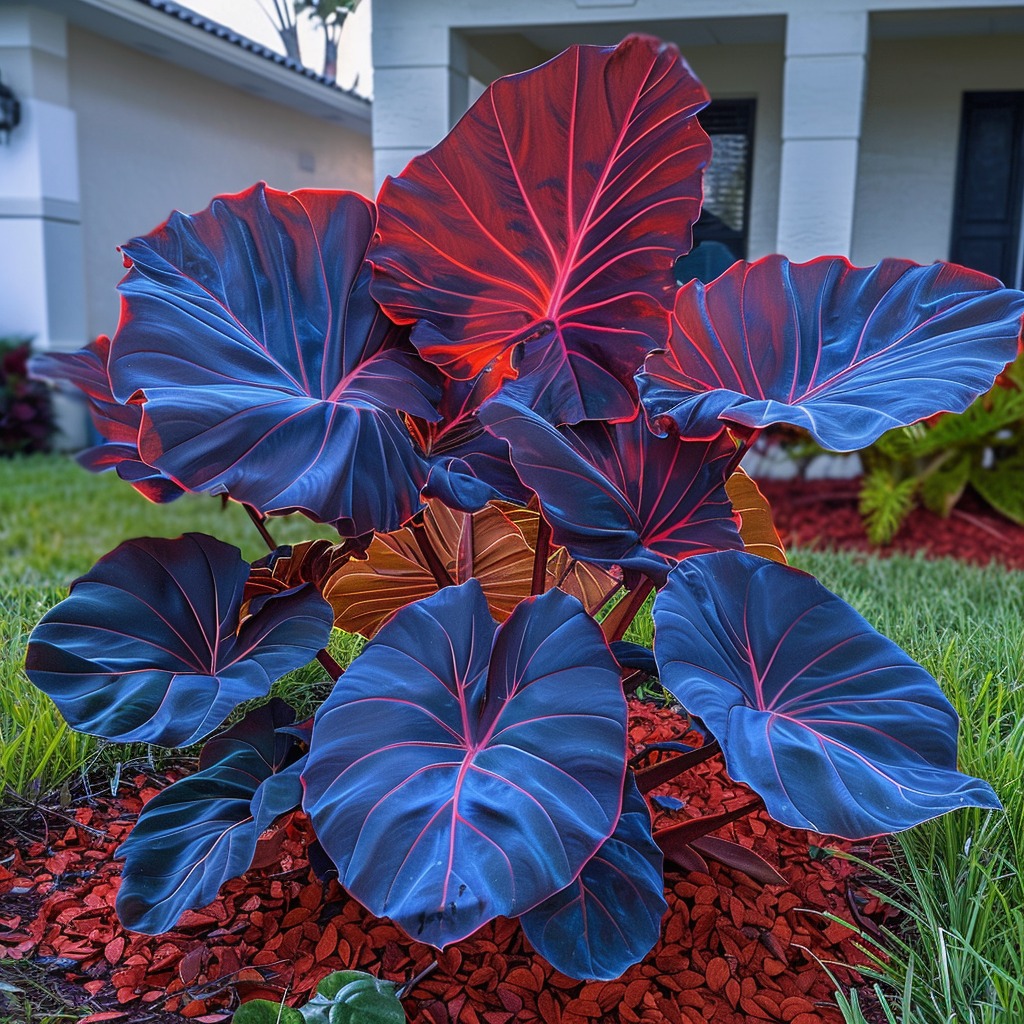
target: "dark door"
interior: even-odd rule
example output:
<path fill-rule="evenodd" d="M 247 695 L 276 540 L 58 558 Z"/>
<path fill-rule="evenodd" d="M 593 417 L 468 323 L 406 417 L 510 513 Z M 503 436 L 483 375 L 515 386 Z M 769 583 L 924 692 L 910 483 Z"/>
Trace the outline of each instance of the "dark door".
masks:
<path fill-rule="evenodd" d="M 950 254 L 951 261 L 995 276 L 1011 287 L 1019 287 L 1021 282 L 1021 259 L 1022 143 L 1024 139 L 1024 92 L 969 92 L 964 94 L 961 122 L 959 159 Z"/>

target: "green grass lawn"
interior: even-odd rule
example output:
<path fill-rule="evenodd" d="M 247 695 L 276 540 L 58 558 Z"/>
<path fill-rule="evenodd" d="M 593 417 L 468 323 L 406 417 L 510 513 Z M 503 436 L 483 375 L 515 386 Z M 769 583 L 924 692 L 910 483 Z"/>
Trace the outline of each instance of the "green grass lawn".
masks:
<path fill-rule="evenodd" d="M 800 551 L 792 554 L 794 564 L 818 576 L 933 673 L 962 716 L 961 757 L 963 770 L 990 780 L 1006 805 L 1006 814 L 960 811 L 910 831 L 893 842 L 893 859 L 880 883 L 905 908 L 900 935 L 888 937 L 878 968 L 879 988 L 892 1020 L 910 1024 L 991 1024 L 1024 1020 L 1024 888 L 1018 873 L 1024 856 L 1024 573 L 907 558 L 890 559 Z M 51 791 L 98 754 L 99 742 L 67 731 L 48 700 L 28 684 L 21 667 L 27 635 L 41 614 L 63 597 L 70 582 L 121 541 L 134 536 L 175 536 L 187 530 L 206 531 L 241 547 L 246 558 L 257 558 L 266 550 L 254 527 L 236 505 L 223 509 L 217 499 L 188 496 L 164 507 L 152 506 L 112 474 L 92 477 L 64 458 L 53 456 L 0 462 L 0 793 L 12 790 L 28 798 Z M 326 693 L 323 671 L 316 666 L 293 675 L 283 686 L 291 700 L 305 695 L 309 708 Z M 299 517 L 270 523 L 279 543 L 332 534 Z M 850 1024 L 864 1022 L 855 997 L 839 996 Z M 132 753 L 115 747 L 99 763 L 101 770 Z M 341 634 L 335 654 L 344 662 L 355 648 Z M 632 638 L 650 637 L 650 618 L 637 622 Z"/>

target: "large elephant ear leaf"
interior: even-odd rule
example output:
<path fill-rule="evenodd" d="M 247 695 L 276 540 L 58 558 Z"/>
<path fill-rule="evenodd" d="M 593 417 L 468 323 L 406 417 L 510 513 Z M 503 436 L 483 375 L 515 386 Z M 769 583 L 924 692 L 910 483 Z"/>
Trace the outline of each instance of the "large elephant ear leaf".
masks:
<path fill-rule="evenodd" d="M 341 678 L 315 718 L 310 757 L 303 775 L 305 808 L 346 889 L 376 915 L 391 917 L 416 939 L 439 947 L 463 938 L 497 915 L 516 916 L 570 883 L 614 829 L 619 816 L 625 767 L 626 711 L 617 668 L 598 627 L 575 599 L 557 590 L 522 602 L 500 628 L 491 619 L 479 582 L 473 580 L 401 609 L 379 632 Z"/>
<path fill-rule="evenodd" d="M 677 560 L 708 551 L 742 547 L 734 511 L 724 488 L 737 448 L 726 435 L 703 442 L 684 442 L 675 437 L 659 437 L 648 429 L 642 415 L 620 423 L 585 422 L 575 426 L 556 427 L 518 403 L 499 397 L 488 402 L 479 412 L 480 419 L 492 433 L 508 441 L 517 473 L 537 494 L 556 543 L 565 546 L 574 557 L 602 566 L 617 565 L 644 573 L 661 582 Z"/>
<path fill-rule="evenodd" d="M 500 622 L 506 620 L 520 601 L 531 595 L 539 513 L 533 510 L 490 504 L 473 513 L 460 512 L 430 498 L 423 516 L 423 530 L 453 582 L 459 585 L 474 577 L 481 583 L 491 615 Z M 389 617 L 408 603 L 431 596 L 439 587 L 412 529 L 407 527 L 393 533 L 374 537 L 363 559 L 319 559 L 313 577 L 335 612 L 336 626 L 371 638 Z M 573 561 L 561 547 L 549 556 L 547 574 L 548 587 L 557 586 L 581 600 L 589 613 L 596 613 L 620 584 L 602 569 Z"/>
<path fill-rule="evenodd" d="M 616 979 L 651 950 L 659 938 L 661 919 L 668 907 L 663 894 L 663 854 L 652 838 L 650 813 L 631 776 L 627 777 L 622 813 L 615 831 L 587 864 L 574 882 L 519 918 L 529 942 L 552 966 L 571 977 L 604 980 Z"/>
<path fill-rule="evenodd" d="M 336 523 L 345 536 L 396 528 L 417 510 L 427 470 L 396 410 L 425 419 L 435 418 L 436 371 L 422 362 L 369 295 L 369 269 L 363 258 L 375 224 L 374 206 L 356 193 L 306 190 L 287 194 L 260 185 L 237 195 L 217 197 L 206 210 L 190 215 L 176 213 L 159 229 L 122 246 L 129 270 L 121 284 L 122 318 L 112 343 L 109 370 L 115 400 L 142 404 L 138 448 L 143 460 L 192 491 L 224 493 L 265 513 L 301 510 L 318 521 Z"/>
<path fill-rule="evenodd" d="M 92 425 L 103 441 L 77 454 L 76 461 L 92 472 L 102 472 L 112 469 L 148 499 L 157 503 L 164 503 L 181 496 L 185 491 L 176 483 L 142 461 L 138 449 L 138 436 L 142 414 L 141 408 L 134 404 L 120 404 L 113 397 L 108 371 L 108 364 L 111 342 L 109 337 L 101 336 L 82 349 L 72 352 L 43 352 L 35 354 L 29 362 L 30 373 L 36 378 L 77 387 L 86 396 Z"/>
<path fill-rule="evenodd" d="M 855 268 L 844 257 L 826 257 L 796 265 L 777 255 L 751 263 L 738 263 L 708 285 L 690 281 L 678 291 L 667 351 L 651 354 L 637 377 L 641 398 L 653 425 L 693 438 L 711 437 L 728 424 L 753 430 L 782 422 L 804 428 L 825 448 L 844 452 L 864 448 L 891 428 L 912 423 L 942 411 L 961 412 L 984 391 L 1018 351 L 1024 293 L 1003 288 L 995 278 L 951 264 L 919 265 L 892 258 L 868 268 Z"/>
<path fill-rule="evenodd" d="M 397 322 L 415 323 L 411 339 L 423 355 L 453 377 L 469 380 L 485 369 L 517 378 L 517 398 L 557 423 L 630 416 L 636 405 L 631 376 L 648 350 L 664 342 L 673 286 L 672 261 L 689 249 L 692 225 L 700 210 L 702 171 L 710 156 L 710 141 L 695 118 L 709 97 L 674 47 L 645 36 L 631 36 L 617 47 L 575 46 L 538 68 L 494 82 L 441 143 L 384 184 L 379 197 L 378 239 L 368 256 L 374 264 L 373 294 Z"/>
<path fill-rule="evenodd" d="M 933 678 L 894 643 L 878 633 L 852 608 L 809 575 L 747 553 L 723 552 L 687 560 L 675 569 L 654 603 L 655 651 L 663 683 L 689 712 L 699 717 L 721 745 L 729 775 L 751 786 L 762 798 L 769 813 L 783 824 L 853 839 L 900 831 L 960 806 L 1000 807 L 990 785 L 957 771 L 958 717 Z"/>
<path fill-rule="evenodd" d="M 197 772 L 169 786 L 146 803 L 134 828 L 116 854 L 126 860 L 115 909 L 127 928 L 154 935 L 171 930 L 185 910 L 204 907 L 215 899 L 222 883 L 245 872 L 252 862 L 258 838 L 280 815 L 298 807 L 301 801 L 300 773 L 304 762 L 296 738 L 285 730 L 294 720 L 294 711 L 278 699 L 250 712 L 233 727 L 205 744 Z"/>
<path fill-rule="evenodd" d="M 255 599 L 241 625 L 238 617 L 250 568 L 237 548 L 202 534 L 188 534 L 173 540 L 145 538 L 124 542 L 73 583 L 69 596 L 44 616 L 30 636 L 25 669 L 32 682 L 49 695 L 72 728 L 116 741 L 155 743 L 171 747 L 187 746 L 210 734 L 242 701 L 266 695 L 275 680 L 310 661 L 329 639 L 332 617 L 330 607 L 312 587 L 305 586 Z"/>

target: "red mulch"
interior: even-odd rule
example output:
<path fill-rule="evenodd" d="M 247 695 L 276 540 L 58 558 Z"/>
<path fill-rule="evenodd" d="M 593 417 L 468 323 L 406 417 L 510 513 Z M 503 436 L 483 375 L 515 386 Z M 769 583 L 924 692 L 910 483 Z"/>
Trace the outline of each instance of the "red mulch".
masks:
<path fill-rule="evenodd" d="M 226 1021 L 239 998 L 268 997 L 303 1003 L 323 975 L 341 968 L 366 969 L 401 983 L 432 962 L 436 953 L 369 914 L 331 882 L 325 887 L 312 875 L 304 850 L 311 831 L 303 814 L 293 814 L 262 841 L 253 870 L 225 886 L 213 907 L 186 914 L 176 931 L 155 938 L 124 932 L 112 910 L 119 881 L 119 863 L 110 859 L 142 807 L 158 788 L 141 775 L 115 799 L 92 799 L 65 811 L 78 825 L 50 816 L 46 835 L 0 838 L 0 955 L 23 958 L 50 971 L 54 987 L 77 993 L 97 1024 L 173 1024 Z M 784 1022 L 788 1024 L 839 1024 L 840 1016 L 830 1003 L 831 983 L 820 963 L 856 963 L 861 958 L 848 930 L 822 915 L 863 922 L 884 914 L 849 861 L 819 852 L 824 848 L 851 850 L 849 845 L 780 827 L 761 812 L 718 833 L 752 848 L 780 869 L 789 886 L 764 888 L 711 861 L 709 875 L 666 870 L 668 908 L 660 943 L 618 981 L 584 983 L 562 976 L 533 953 L 516 923 L 502 918 L 437 956 L 439 965 L 404 1001 L 412 1024 L 504 1024 L 539 1021 L 549 1024 L 590 1024 L 595 1021 L 665 1024 Z M 946 521 L 918 509 L 884 552 L 915 552 L 1024 569 L 1024 531 L 967 499 Z M 785 543 L 870 550 L 856 511 L 856 485 L 849 481 L 762 483 Z M 661 791 L 687 800 L 682 811 L 660 812 L 655 824 L 728 809 L 749 798 L 749 791 L 725 778 L 718 758 L 689 773 L 686 791 L 671 785 Z M 679 732 L 672 712 L 633 701 L 630 736 L 634 748 Z"/>
<path fill-rule="evenodd" d="M 153 938 L 121 929 L 112 910 L 119 881 L 119 864 L 110 857 L 157 786 L 140 775 L 114 799 L 101 797 L 67 811 L 79 825 L 51 819 L 47 836 L 0 841 L 0 954 L 27 959 L 50 968 L 55 979 L 73 983 L 97 1014 L 92 1020 L 121 1024 L 168 1024 L 182 1021 L 221 1022 L 237 999 L 259 996 L 304 1002 L 322 976 L 341 968 L 365 969 L 397 981 L 408 980 L 432 961 L 436 952 L 405 937 L 394 925 L 375 919 L 331 882 L 324 888 L 311 872 L 303 850 L 310 831 L 304 816 L 296 812 L 262 842 L 255 867 L 243 878 L 227 883 L 214 906 L 187 914 L 174 932 Z M 760 813 L 731 825 L 719 833 L 755 849 L 789 880 L 788 887 L 763 887 L 711 861 L 709 875 L 666 871 L 668 907 L 661 942 L 618 981 L 585 983 L 560 975 L 532 952 L 517 923 L 500 918 L 468 940 L 437 955 L 440 964 L 404 1001 L 413 1024 L 504 1024 L 539 1021 L 549 1024 L 590 1024 L 595 1021 L 742 1024 L 753 1020 L 793 1024 L 838 1024 L 840 1018 L 829 1002 L 831 983 L 818 961 L 858 962 L 849 930 L 821 915 L 828 912 L 849 921 L 880 912 L 876 901 L 866 897 L 852 863 L 833 855 L 808 856 L 832 845 L 816 835 L 784 829 Z M 659 791 L 686 799 L 684 810 L 658 813 L 657 824 L 734 807 L 750 798 L 750 791 L 725 779 L 717 758 L 692 772 L 686 790 L 670 785 Z M 631 702 L 632 747 L 679 734 L 679 718 L 669 710 Z"/>
<path fill-rule="evenodd" d="M 775 522 L 785 544 L 871 551 L 880 554 L 923 552 L 927 557 L 952 557 L 981 566 L 995 561 L 1009 568 L 1024 570 L 1024 529 L 995 513 L 969 491 L 946 520 L 921 508 L 915 509 L 890 544 L 880 548 L 872 547 L 865 534 L 857 508 L 858 481 L 839 480 L 791 481 L 759 481 L 758 485 L 771 505 Z"/>

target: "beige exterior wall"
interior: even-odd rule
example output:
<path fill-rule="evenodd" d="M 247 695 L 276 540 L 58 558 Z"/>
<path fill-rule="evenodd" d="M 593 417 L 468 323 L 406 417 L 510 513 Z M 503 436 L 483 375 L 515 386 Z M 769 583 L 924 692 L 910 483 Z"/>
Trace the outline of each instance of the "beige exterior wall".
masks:
<path fill-rule="evenodd" d="M 68 31 L 70 103 L 77 116 L 82 229 L 85 264 L 88 336 L 81 343 L 100 333 L 112 333 L 117 324 L 118 302 L 115 287 L 124 273 L 116 246 L 159 225 L 175 208 L 191 213 L 205 207 L 214 195 L 239 191 L 260 180 L 287 191 L 302 188 L 346 188 L 373 195 L 372 154 L 369 137 L 235 89 L 70 25 Z"/>
<path fill-rule="evenodd" d="M 924 263 L 948 258 L 952 223 L 962 92 L 978 90 L 1024 90 L 1024 35 L 1003 34 L 987 36 L 872 40 L 869 58 L 867 100 L 860 148 L 852 258 L 856 264 L 871 265 L 886 256 L 900 256 Z"/>

